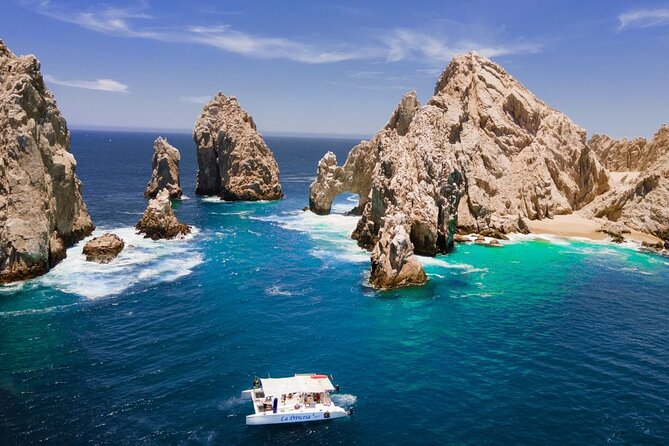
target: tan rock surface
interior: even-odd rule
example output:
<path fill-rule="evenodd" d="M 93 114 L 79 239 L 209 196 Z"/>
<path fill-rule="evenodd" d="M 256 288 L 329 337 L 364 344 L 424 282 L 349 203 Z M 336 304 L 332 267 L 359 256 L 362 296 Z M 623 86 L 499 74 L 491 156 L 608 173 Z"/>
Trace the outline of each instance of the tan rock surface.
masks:
<path fill-rule="evenodd" d="M 112 233 L 106 233 L 100 236 L 95 237 L 85 244 L 82 251 L 86 256 L 86 260 L 99 263 L 109 263 L 124 249 L 125 243 L 120 237 Z"/>
<path fill-rule="evenodd" d="M 75 173 L 76 162 L 70 151 L 70 134 L 65 120 L 58 109 L 54 97 L 44 83 L 37 60 L 33 55 L 17 57 L 0 40 L 0 282 L 25 279 L 45 273 L 66 255 L 66 248 L 90 234 L 94 228 L 81 195 L 81 184 Z"/>
<path fill-rule="evenodd" d="M 190 233 L 191 229 L 188 225 L 180 223 L 174 214 L 171 203 L 168 189 L 162 189 L 155 198 L 150 200 L 146 209 L 136 226 L 139 233 L 144 234 L 145 238 L 150 238 L 154 240 L 163 239 L 170 239 Z"/>
<path fill-rule="evenodd" d="M 413 253 L 413 245 L 410 240 L 407 230 L 408 222 L 405 215 L 401 214 L 386 215 L 384 225 L 380 231 L 379 240 L 372 251 L 371 260 L 371 265 L 370 283 L 378 289 L 389 289 L 412 285 L 418 285 L 426 282 L 427 278 L 420 262 Z"/>
<path fill-rule="evenodd" d="M 421 108 L 413 91 L 404 96 L 387 124 L 371 140 L 354 147 L 343 167 L 337 167 L 333 157 L 328 155 L 320 162 L 317 178 L 310 188 L 310 207 L 316 213 L 327 213 L 334 195 L 343 192 L 364 194 L 367 177 L 371 171 L 370 192 L 360 200 L 364 207 L 361 218 L 353 235 L 362 247 L 373 248 L 379 239 L 385 216 L 391 212 L 404 214 L 408 220 L 408 232 L 417 254 L 430 255 L 449 251 L 457 223 L 465 233 L 488 231 L 492 233 L 528 232 L 526 221 L 573 213 L 609 188 L 609 178 L 606 170 L 586 144 L 585 131 L 573 123 L 568 117 L 544 104 L 498 65 L 474 53 L 454 58 L 438 80 L 434 96 Z M 361 147 L 365 149 L 365 156 L 360 158 Z"/>
<path fill-rule="evenodd" d="M 202 195 L 218 195 L 223 199 L 233 201 L 242 200 L 246 201 L 275 200 L 284 197 L 279 182 L 279 169 L 272 153 L 257 130 L 252 117 L 242 109 L 235 97 L 227 97 L 222 93 L 218 93 L 205 107 L 196 121 L 193 132 L 193 138 L 197 146 L 198 171 L 196 193 Z"/>
<path fill-rule="evenodd" d="M 622 181 L 610 191 L 598 197 L 583 210 L 585 216 L 601 218 L 621 223 L 634 230 L 653 235 L 669 242 L 669 128 L 665 125 L 657 132 L 652 140 L 640 145 L 645 148 L 638 157 L 622 166 L 627 169 L 632 168 L 640 171 L 627 181 Z M 624 142 L 614 142 L 607 153 L 608 159 L 615 163 L 629 153 L 629 145 Z M 638 137 L 635 141 L 642 140 Z"/>
<path fill-rule="evenodd" d="M 155 198 L 159 191 L 166 187 L 171 198 L 181 198 L 182 194 L 182 190 L 180 186 L 180 172 L 179 168 L 180 156 L 178 149 L 168 143 L 166 139 L 159 137 L 154 141 L 154 150 L 152 160 L 152 176 L 144 193 L 145 197 L 150 198 Z"/>

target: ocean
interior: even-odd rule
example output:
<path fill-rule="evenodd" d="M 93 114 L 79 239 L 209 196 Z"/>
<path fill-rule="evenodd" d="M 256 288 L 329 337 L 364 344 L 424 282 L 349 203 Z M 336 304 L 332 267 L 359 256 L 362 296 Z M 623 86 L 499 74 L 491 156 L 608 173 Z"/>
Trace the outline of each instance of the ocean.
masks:
<path fill-rule="evenodd" d="M 426 286 L 379 293 L 368 286 L 369 255 L 349 237 L 357 218 L 344 215 L 356 203 L 356 196 L 340 195 L 329 217 L 303 212 L 319 158 L 331 149 L 342 163 L 356 140 L 277 137 L 265 138 L 277 157 L 286 198 L 277 202 L 233 203 L 195 196 L 196 150 L 189 134 L 164 134 L 181 152 L 182 200 L 174 205 L 178 219 L 196 228 L 185 240 L 153 242 L 135 235 L 133 227 L 147 204 L 142 194 L 151 174 L 152 143 L 158 134 L 78 130 L 72 132 L 72 147 L 86 203 L 100 234 L 111 230 L 126 240 L 126 250 L 110 265 L 87 264 L 81 256 L 82 243 L 68 250 L 68 258 L 42 278 L 0 287 L 0 444 L 346 444 L 669 444 L 669 259 L 639 252 L 632 246 L 543 237 L 516 237 L 501 248 L 460 244 L 451 255 L 422 259 L 430 280 Z M 342 389 L 336 401 L 355 410 L 353 417 L 319 424 L 247 427 L 244 418 L 253 408 L 239 397 L 256 376 L 287 377 L 297 372 L 331 373 Z"/>

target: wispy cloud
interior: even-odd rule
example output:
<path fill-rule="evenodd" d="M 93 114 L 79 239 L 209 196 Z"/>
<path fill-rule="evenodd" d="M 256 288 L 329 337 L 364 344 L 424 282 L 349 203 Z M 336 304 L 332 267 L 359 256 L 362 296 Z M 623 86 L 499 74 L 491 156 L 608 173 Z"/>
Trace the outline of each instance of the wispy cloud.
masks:
<path fill-rule="evenodd" d="M 37 6 L 37 12 L 97 32 L 124 37 L 149 39 L 162 41 L 206 45 L 228 52 L 263 59 L 284 59 L 307 64 L 318 64 L 357 60 L 396 62 L 407 60 L 416 60 L 430 65 L 443 64 L 457 54 L 475 50 L 488 57 L 540 52 L 540 44 L 529 42 L 498 43 L 495 39 L 479 41 L 463 38 L 456 39 L 437 33 L 422 33 L 406 29 L 397 29 L 389 31 L 372 30 L 370 41 L 361 43 L 343 43 L 332 45 L 304 42 L 284 37 L 262 36 L 233 29 L 230 25 L 151 27 L 146 25 L 153 17 L 146 13 L 146 5 L 141 4 L 133 8 L 99 8 L 82 11 L 70 11 L 45 0 Z M 460 24 L 461 29 L 469 28 Z"/>
<path fill-rule="evenodd" d="M 182 96 L 180 101 L 191 103 L 203 105 L 210 101 L 212 99 L 211 96 Z"/>
<path fill-rule="evenodd" d="M 452 42 L 446 37 L 421 33 L 406 29 L 397 29 L 385 36 L 384 40 L 388 47 L 387 61 L 394 62 L 411 58 L 437 63 L 443 63 L 448 61 L 456 55 L 465 53 L 474 50 L 487 57 L 493 57 L 511 55 L 539 53 L 542 49 L 540 44 L 532 42 L 521 42 L 501 44 L 494 44 L 479 42 L 468 39 L 459 39 Z"/>
<path fill-rule="evenodd" d="M 655 9 L 653 10 L 637 10 L 624 13 L 618 16 L 619 22 L 618 30 L 638 28 L 646 28 L 667 25 L 669 25 L 669 9 Z"/>
<path fill-rule="evenodd" d="M 57 85 L 76 88 L 110 92 L 123 93 L 128 93 L 128 86 L 112 79 L 98 79 L 93 81 L 77 80 L 60 80 L 51 75 L 45 74 L 43 77 L 46 82 Z"/>

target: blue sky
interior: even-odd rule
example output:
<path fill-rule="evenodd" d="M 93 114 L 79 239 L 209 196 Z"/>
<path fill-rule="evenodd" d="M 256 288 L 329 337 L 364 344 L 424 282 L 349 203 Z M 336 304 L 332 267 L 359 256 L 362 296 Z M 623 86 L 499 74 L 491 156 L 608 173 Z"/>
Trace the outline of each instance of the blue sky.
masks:
<path fill-rule="evenodd" d="M 415 1 L 352 2 L 242 1 L 58 1 L 4 0 L 0 17 L 0 36 L 16 54 L 35 54 L 41 60 L 43 73 L 71 127 L 98 127 L 190 130 L 204 102 L 218 91 L 237 96 L 263 132 L 371 135 L 384 124 L 404 91 L 415 89 L 423 103 L 431 96 L 436 79 L 454 54 L 475 50 L 492 58 L 550 105 L 566 113 L 591 133 L 606 133 L 615 137 L 651 136 L 669 116 L 669 1 Z"/>

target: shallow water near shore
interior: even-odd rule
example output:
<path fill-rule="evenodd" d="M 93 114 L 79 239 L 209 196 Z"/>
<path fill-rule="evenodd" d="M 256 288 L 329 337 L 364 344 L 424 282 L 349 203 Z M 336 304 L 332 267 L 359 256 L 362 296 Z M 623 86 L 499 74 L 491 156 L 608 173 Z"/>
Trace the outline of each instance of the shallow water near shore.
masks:
<path fill-rule="evenodd" d="M 356 140 L 266 137 L 278 160 L 286 199 L 277 202 L 231 203 L 194 195 L 195 151 L 189 135 L 165 135 L 182 153 L 182 186 L 189 199 L 174 203 L 177 216 L 197 230 L 183 240 L 153 242 L 137 237 L 132 228 L 146 205 L 142 193 L 150 176 L 151 145 L 157 134 L 74 131 L 72 141 L 87 204 L 100 233 L 111 230 L 126 239 L 127 249 L 110 265 L 87 264 L 80 255 L 81 245 L 69 249 L 68 258 L 45 277 L 0 288 L 0 444 L 58 443 L 161 444 L 480 444 L 669 443 L 669 263 L 666 258 L 640 253 L 630 247 L 574 240 L 517 238 L 500 248 L 460 244 L 451 255 L 422 259 L 430 281 L 423 287 L 378 293 L 366 284 L 370 258 L 349 236 L 357 219 L 342 214 L 355 205 L 355 196 L 341 195 L 333 208 L 337 213 L 323 218 L 301 210 L 308 202 L 308 189 L 318 160 L 326 150 L 333 150 L 341 163 Z M 332 374 L 343 390 L 337 401 L 356 410 L 352 418 L 320 424 L 246 428 L 244 418 L 253 408 L 238 397 L 256 375 L 277 377 L 311 371 Z"/>

